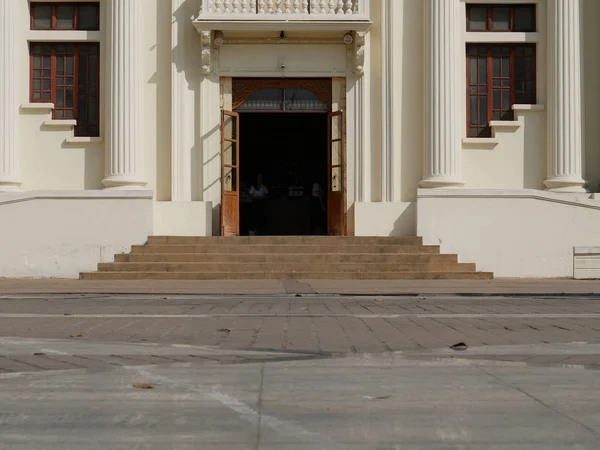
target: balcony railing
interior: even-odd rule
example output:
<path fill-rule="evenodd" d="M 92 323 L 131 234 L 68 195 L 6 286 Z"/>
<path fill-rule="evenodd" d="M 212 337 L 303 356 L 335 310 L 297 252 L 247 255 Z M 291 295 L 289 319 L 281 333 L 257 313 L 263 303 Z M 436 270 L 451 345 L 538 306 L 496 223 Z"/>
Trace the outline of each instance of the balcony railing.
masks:
<path fill-rule="evenodd" d="M 327 16 L 328 20 L 335 16 L 368 16 L 368 0 L 203 0 L 198 20 L 228 16 L 233 20 L 245 19 L 252 20 L 252 18 L 260 20 L 276 19 L 287 20 L 318 20 Z"/>

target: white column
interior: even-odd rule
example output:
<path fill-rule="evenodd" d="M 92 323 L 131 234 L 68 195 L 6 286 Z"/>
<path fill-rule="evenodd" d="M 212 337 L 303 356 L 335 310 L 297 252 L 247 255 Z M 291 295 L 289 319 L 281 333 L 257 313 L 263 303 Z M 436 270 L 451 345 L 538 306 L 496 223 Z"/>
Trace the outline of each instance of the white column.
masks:
<path fill-rule="evenodd" d="M 18 29 L 21 23 L 18 19 L 20 6 L 20 2 L 14 1 L 0 1 L 0 192 L 18 191 L 20 186 L 19 175 L 18 114 L 18 100 L 17 96 L 19 91 L 17 71 L 15 67 L 17 63 L 17 37 Z"/>
<path fill-rule="evenodd" d="M 583 178 L 583 150 L 582 139 L 583 129 L 582 120 L 581 25 L 581 13 L 580 0 L 551 0 L 548 6 L 549 37 L 548 58 L 549 62 L 548 95 L 548 166 L 549 178 L 545 182 L 547 189 L 555 192 L 576 193 L 586 192 L 584 188 L 585 182 Z"/>
<path fill-rule="evenodd" d="M 464 52 L 461 52 L 462 33 L 460 15 L 462 3 L 458 0 L 426 0 L 426 113 L 426 149 L 424 178 L 421 182 L 421 186 L 427 188 L 437 188 L 458 187 L 464 184 L 461 177 L 461 139 L 459 113 L 459 102 L 463 100 L 464 86 L 459 83 L 460 75 L 460 64 L 464 64 Z"/>
<path fill-rule="evenodd" d="M 102 181 L 106 188 L 121 189 L 140 189 L 147 183 L 142 180 L 143 167 L 142 160 L 142 147 L 143 149 L 141 122 L 143 112 L 142 99 L 142 89 L 144 82 L 142 75 L 142 38 L 141 34 L 142 0 L 107 0 L 107 57 L 106 72 L 107 90 L 106 103 L 107 157 L 106 178 Z"/>

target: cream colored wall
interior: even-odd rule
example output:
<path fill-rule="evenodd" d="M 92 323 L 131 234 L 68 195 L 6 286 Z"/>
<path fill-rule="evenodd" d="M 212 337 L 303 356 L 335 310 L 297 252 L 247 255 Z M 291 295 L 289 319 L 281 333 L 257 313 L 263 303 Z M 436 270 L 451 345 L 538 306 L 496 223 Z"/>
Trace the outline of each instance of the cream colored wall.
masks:
<path fill-rule="evenodd" d="M 21 178 L 23 190 L 77 190 L 102 188 L 101 181 L 104 175 L 104 146 L 90 143 L 80 144 L 68 144 L 66 139 L 75 135 L 71 126 L 52 127 L 44 126 L 44 122 L 51 119 L 51 110 L 37 110 L 21 108 L 19 119 L 19 143 L 21 162 Z M 29 104 L 30 96 L 29 71 L 29 52 L 28 39 L 42 39 L 46 40 L 58 38 L 57 32 L 33 32 L 29 30 L 29 10 L 27 0 L 18 0 L 21 6 L 19 20 L 21 32 L 19 48 L 19 57 L 15 64 L 15 69 L 21 74 L 20 78 L 21 82 L 18 87 L 20 104 Z M 100 93 L 104 92 L 103 76 L 101 76 Z M 104 60 L 101 54 L 101 68 Z M 101 116 L 104 110 L 101 103 Z M 105 10 L 102 4 L 101 14 Z"/>
<path fill-rule="evenodd" d="M 145 55 L 144 60 L 144 153 L 146 173 L 147 189 L 155 191 L 155 199 L 158 201 L 171 200 L 171 122 L 170 118 L 171 86 L 171 24 L 173 20 L 173 15 L 170 1 L 160 0 L 144 0 L 144 17 L 139 19 L 144 23 L 144 43 L 142 47 Z"/>
<path fill-rule="evenodd" d="M 143 146 L 144 170 L 143 179 L 148 183 L 147 188 L 154 191 L 156 200 L 169 200 L 171 195 L 170 142 L 170 100 L 171 23 L 172 19 L 171 2 L 163 0 L 144 0 L 143 16 L 138 19 L 143 23 L 142 45 L 143 53 L 143 127 L 144 137 Z M 105 174 L 105 147 L 103 143 L 66 143 L 67 138 L 74 136 L 71 126 L 43 126 L 44 121 L 52 119 L 50 110 L 43 110 L 22 108 L 20 112 L 20 141 L 22 190 L 87 190 L 103 188 L 101 181 Z M 20 58 L 15 64 L 22 76 L 23 82 L 19 85 L 20 103 L 25 104 L 29 103 L 29 76 L 28 39 L 57 39 L 56 32 L 36 33 L 29 30 L 29 12 L 27 0 L 19 0 L 21 5 L 19 20 L 22 24 Z M 106 92 L 106 63 L 105 32 L 106 12 L 105 3 L 101 1 L 101 21 L 100 44 L 101 53 L 100 116 L 100 134 L 104 137 L 105 123 L 104 99 Z M 196 11 L 196 0 L 191 0 L 191 9 Z M 185 20 L 190 21 L 189 15 Z"/>
<path fill-rule="evenodd" d="M 146 191 L 34 191 L 23 193 L 8 193 L 0 196 L 0 245 L 0 277 L 49 277 L 76 278 L 81 271 L 95 271 L 98 263 L 113 261 L 114 254 L 130 252 L 130 246 L 144 244 L 153 231 L 153 209 L 152 192 Z"/>
<path fill-rule="evenodd" d="M 500 142 L 496 145 L 476 145 L 469 147 L 465 145 L 463 152 L 463 170 L 466 187 L 470 189 L 538 189 L 543 190 L 547 172 L 546 165 L 547 156 L 546 137 L 546 115 L 544 111 L 515 111 L 515 119 L 521 124 L 517 127 L 499 127 L 494 130 L 495 136 Z"/>
<path fill-rule="evenodd" d="M 500 142 L 496 145 L 485 143 L 481 144 L 463 143 L 462 164 L 465 188 L 472 189 L 544 189 L 543 183 L 547 174 L 547 149 L 546 140 L 547 128 L 545 111 L 515 111 L 515 121 L 521 121 L 520 127 L 493 128 L 493 135 Z M 536 43 L 536 65 L 537 73 L 536 86 L 537 104 L 546 106 L 547 90 L 547 13 L 546 2 L 538 0 L 537 37 L 529 40 Z M 464 139 L 466 136 L 466 111 L 467 99 L 464 95 L 461 102 L 461 119 Z M 466 11 L 461 15 L 462 21 L 461 29 L 466 30 Z M 464 31 L 463 36 L 466 42 L 476 34 Z M 463 67 L 461 79 L 466 79 L 466 63 Z M 493 41 L 497 37 L 492 33 L 485 37 Z M 528 0 L 518 0 L 522 3 L 533 3 Z"/>
<path fill-rule="evenodd" d="M 425 127 L 424 122 L 425 111 L 424 107 L 425 91 L 425 86 L 423 73 L 425 65 L 424 56 L 425 52 L 423 27 L 424 21 L 424 2 L 420 0 L 404 0 L 397 3 L 395 11 L 395 42 L 394 49 L 395 53 L 394 72 L 394 113 L 396 138 L 395 143 L 395 172 L 400 181 L 396 195 L 402 202 L 416 202 L 416 192 L 423 174 L 424 144 Z"/>
<path fill-rule="evenodd" d="M 427 245 L 440 245 L 443 253 L 459 254 L 459 262 L 477 263 L 477 270 L 494 272 L 497 277 L 573 277 L 573 247 L 600 245 L 600 201 L 567 194 L 559 194 L 536 190 L 477 190 L 420 190 L 418 204 L 418 233 Z"/>
<path fill-rule="evenodd" d="M 600 192 L 600 71 L 600 28 L 598 24 L 600 17 L 600 2 L 596 0 L 583 0 L 583 37 L 584 41 L 583 50 L 583 61 L 584 67 L 583 71 L 584 81 L 584 129 L 585 163 L 584 179 L 588 182 L 586 188 L 592 192 Z"/>

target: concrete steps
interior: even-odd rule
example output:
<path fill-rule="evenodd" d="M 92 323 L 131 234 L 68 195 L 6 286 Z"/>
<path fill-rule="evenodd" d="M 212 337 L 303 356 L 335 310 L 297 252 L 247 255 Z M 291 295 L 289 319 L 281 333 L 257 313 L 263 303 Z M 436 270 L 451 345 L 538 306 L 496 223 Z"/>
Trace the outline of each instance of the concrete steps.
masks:
<path fill-rule="evenodd" d="M 458 263 L 457 255 L 441 255 L 439 246 L 424 246 L 420 237 L 288 237 L 284 236 L 268 237 L 179 237 L 158 236 L 149 238 L 146 245 L 133 246 L 130 254 L 115 255 L 115 263 L 99 263 L 97 272 L 81 273 L 79 278 L 87 280 L 190 280 L 279 279 L 363 279 L 367 280 L 420 279 L 492 279 L 494 274 L 476 271 L 475 263 Z"/>
<path fill-rule="evenodd" d="M 294 253 L 278 253 L 274 254 L 254 253 L 223 254 L 219 253 L 132 253 L 115 255 L 114 262 L 149 263 L 193 263 L 197 262 L 216 263 L 228 263 L 232 262 L 241 263 L 311 263 L 317 259 L 322 263 L 383 263 L 406 264 L 442 263 L 457 263 L 457 255 L 435 254 L 429 254 L 375 253 L 339 253 L 335 254 L 327 253 L 300 254 Z"/>
<path fill-rule="evenodd" d="M 98 265 L 98 271 L 123 272 L 224 272 L 230 271 L 238 273 L 259 272 L 277 273 L 304 272 L 330 272 L 330 265 L 321 263 L 317 264 L 311 263 L 242 263 L 234 262 L 232 263 L 102 263 Z M 425 271 L 442 272 L 472 272 L 476 270 L 475 264 L 437 263 L 414 264 L 374 263 L 344 263 L 335 266 L 336 271 L 353 272 L 421 272 Z"/>

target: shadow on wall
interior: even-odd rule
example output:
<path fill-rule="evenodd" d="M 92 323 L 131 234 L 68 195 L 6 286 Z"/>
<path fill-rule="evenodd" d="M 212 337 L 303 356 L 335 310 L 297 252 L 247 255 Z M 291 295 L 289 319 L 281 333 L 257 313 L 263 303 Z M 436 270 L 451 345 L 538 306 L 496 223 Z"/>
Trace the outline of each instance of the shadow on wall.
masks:
<path fill-rule="evenodd" d="M 215 179 L 205 179 L 205 185 L 200 187 L 203 196 L 209 197 L 206 193 L 210 192 L 216 185 L 220 185 L 220 168 L 219 171 L 215 173 Z M 219 199 L 219 203 L 213 207 L 212 227 L 214 235 L 220 235 L 220 197 Z M 216 126 L 203 136 L 201 138 L 202 148 L 210 148 L 209 144 L 214 135 L 218 134 L 220 140 L 220 126 Z M 209 167 L 213 164 L 216 159 L 219 159 L 219 165 L 221 155 L 219 151 L 209 158 L 205 160 L 201 166 L 204 174 L 210 173 Z M 202 160 L 198 153 L 198 158 L 201 162 Z M 199 181 L 202 181 L 201 176 Z"/>
<path fill-rule="evenodd" d="M 171 40 L 170 32 L 171 28 L 171 2 L 157 1 L 156 44 L 147 49 L 148 52 L 155 51 L 156 65 L 156 71 L 147 82 L 156 85 L 155 126 L 156 152 L 155 158 L 156 196 L 156 201 L 166 201 L 171 199 L 171 169 L 170 120 L 164 120 L 166 110 L 166 117 L 169 117 L 170 107 L 170 72 L 171 50 L 169 44 Z"/>
<path fill-rule="evenodd" d="M 526 113 L 523 118 L 523 139 L 524 145 L 523 188 L 528 189 L 545 190 L 544 182 L 546 178 L 547 170 L 547 141 L 546 134 L 542 132 L 542 139 L 540 139 L 540 130 L 544 130 L 546 126 L 545 114 L 537 113 L 528 114 Z"/>
<path fill-rule="evenodd" d="M 584 98 L 584 121 L 583 125 L 584 133 L 583 137 L 585 156 L 585 162 L 584 177 L 588 182 L 587 188 L 592 192 L 600 192 L 600 153 L 596 143 L 600 141 L 600 128 L 597 123 L 600 116 L 600 78 L 597 74 L 600 70 L 600 48 L 597 44 L 600 40 L 600 27 L 598 27 L 598 19 L 600 15 L 600 1 L 586 1 L 581 3 L 583 8 L 583 25 L 582 30 L 584 38 L 583 76 L 585 93 Z"/>
<path fill-rule="evenodd" d="M 171 57 L 177 73 L 184 74 L 188 90 L 194 93 L 194 107 L 188 113 L 194 115 L 192 123 L 199 123 L 199 109 L 195 106 L 200 104 L 200 87 L 198 58 L 194 55 L 200 47 L 200 39 L 190 20 L 198 11 L 197 1 L 193 0 L 184 1 L 176 11 L 171 11 L 172 6 L 171 2 L 159 0 L 158 5 L 157 35 L 159 44 L 156 46 L 158 71 L 152 76 L 149 82 L 164 85 L 164 88 L 157 89 L 156 105 L 158 118 L 163 117 L 168 117 L 168 126 L 161 127 L 158 123 L 156 128 L 157 150 L 156 159 L 157 182 L 157 200 L 171 200 L 171 122 L 170 118 L 171 106 Z M 200 142 L 199 127 L 195 127 L 195 135 L 194 144 L 189 150 L 190 154 L 192 187 L 191 198 L 195 201 L 202 200 L 202 160 Z M 177 23 L 178 38 L 176 47 L 171 48 L 171 29 Z"/>
<path fill-rule="evenodd" d="M 417 198 L 417 191 L 423 173 L 424 127 L 424 101 L 425 97 L 423 73 L 424 61 L 424 46 L 422 28 L 422 21 L 415 20 L 416 17 L 423 18 L 425 13 L 423 0 L 405 0 L 402 4 L 402 15 L 403 19 L 402 30 L 402 68 L 411 68 L 403 71 L 401 79 L 402 90 L 401 107 L 401 118 L 396 117 L 396 123 L 401 124 L 399 148 L 401 149 L 401 193 L 400 200 L 404 202 L 414 202 Z M 397 221 L 404 223 L 404 215 L 409 213 L 409 207 Z M 413 235 L 416 230 L 416 225 L 412 224 Z M 399 225 L 399 229 L 404 229 L 404 225 Z M 415 212 L 414 219 L 416 224 L 416 216 Z M 400 1 L 396 7 L 400 7 Z"/>
<path fill-rule="evenodd" d="M 407 206 L 394 223 L 393 229 L 390 236 L 412 236 L 416 235 L 417 231 L 417 202 L 412 202 Z"/>
<path fill-rule="evenodd" d="M 105 160 L 104 156 L 105 154 L 104 147 L 100 146 L 89 147 L 84 149 L 84 190 L 96 190 L 103 189 L 104 187 L 101 182 L 104 176 Z"/>

